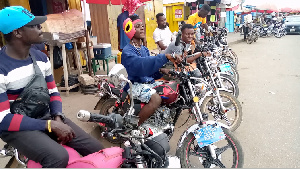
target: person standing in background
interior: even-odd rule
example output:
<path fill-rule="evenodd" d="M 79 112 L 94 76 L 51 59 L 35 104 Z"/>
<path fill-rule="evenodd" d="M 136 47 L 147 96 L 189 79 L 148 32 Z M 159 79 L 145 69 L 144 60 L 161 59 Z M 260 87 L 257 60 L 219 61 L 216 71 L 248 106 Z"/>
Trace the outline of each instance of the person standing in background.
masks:
<path fill-rule="evenodd" d="M 187 23 L 188 24 L 190 24 L 194 26 L 194 28 L 197 28 L 199 24 L 200 25 L 204 28 L 205 28 L 206 31 L 208 31 L 208 25 L 206 23 L 206 18 L 211 9 L 209 5 L 205 4 L 199 9 L 199 11 L 198 12 L 194 14 L 189 16 Z"/>
<path fill-rule="evenodd" d="M 162 13 L 158 13 L 156 16 L 158 26 L 155 30 L 153 34 L 153 38 L 158 47 L 160 51 L 160 52 L 165 50 L 168 47 L 172 40 L 172 33 L 167 25 L 166 18 L 164 14 Z"/>
<path fill-rule="evenodd" d="M 235 32 L 237 33 L 241 30 L 239 30 L 241 20 L 240 15 L 237 15 L 235 24 L 236 26 Z"/>
<path fill-rule="evenodd" d="M 130 42 L 130 40 L 125 33 L 123 29 L 123 23 L 128 17 L 132 15 L 137 15 L 135 14 L 134 14 L 138 8 L 144 5 L 143 3 L 142 3 L 138 0 L 127 0 L 124 5 L 122 9 L 122 13 L 118 16 L 117 20 L 118 38 L 118 50 L 122 52 L 123 48 Z"/>
<path fill-rule="evenodd" d="M 130 40 L 126 35 L 122 27 L 122 23 L 129 17 L 129 15 L 128 11 L 125 11 L 123 12 L 118 16 L 117 21 L 118 37 L 118 50 L 121 51 L 122 51 L 125 46 L 130 42 Z"/>

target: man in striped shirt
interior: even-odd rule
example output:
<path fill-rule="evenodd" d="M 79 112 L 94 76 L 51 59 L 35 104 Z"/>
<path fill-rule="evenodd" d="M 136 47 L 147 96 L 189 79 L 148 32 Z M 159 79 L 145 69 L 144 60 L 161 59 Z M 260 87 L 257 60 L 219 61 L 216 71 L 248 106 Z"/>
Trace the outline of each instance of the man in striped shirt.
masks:
<path fill-rule="evenodd" d="M 60 144 L 64 144 L 75 149 L 83 156 L 99 151 L 103 148 L 99 141 L 87 134 L 75 124 L 64 116 L 62 112 L 62 101 L 59 93 L 56 87 L 52 74 L 50 62 L 45 54 L 32 48 L 32 44 L 42 43 L 43 38 L 40 24 L 44 22 L 47 18 L 44 16 L 39 17 L 32 14 L 24 8 L 19 6 L 11 6 L 0 11 L 0 30 L 4 35 L 7 45 L 0 50 L 0 136 L 3 141 L 16 148 L 27 157 L 31 160 L 40 163 L 43 167 L 54 168 L 58 167 L 63 169 L 67 166 L 69 158 L 67 151 Z M 49 119 L 35 119 L 30 117 L 17 114 L 13 114 L 10 110 L 10 103 L 17 99 L 26 86 L 30 81 L 35 73 L 31 57 L 35 57 L 38 65 L 46 81 L 50 96 L 49 111 L 45 112 L 41 112 L 41 115 L 49 113 Z"/>

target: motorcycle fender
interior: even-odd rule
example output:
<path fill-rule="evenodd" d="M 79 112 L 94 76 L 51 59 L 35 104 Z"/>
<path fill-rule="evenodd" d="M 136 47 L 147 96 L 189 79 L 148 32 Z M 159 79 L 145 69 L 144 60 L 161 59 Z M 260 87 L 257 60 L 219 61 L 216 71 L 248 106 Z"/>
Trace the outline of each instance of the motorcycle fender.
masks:
<path fill-rule="evenodd" d="M 223 88 L 218 88 L 219 91 L 221 91 L 230 92 L 228 93 L 233 92 L 229 90 L 224 88 Z"/>
<path fill-rule="evenodd" d="M 199 124 L 195 124 L 191 126 L 181 135 L 181 136 L 179 140 L 177 145 L 177 149 L 176 151 L 181 148 L 181 147 L 183 143 L 183 142 L 187 136 L 191 133 L 192 133 L 199 128 Z M 205 121 L 206 124 L 210 124 L 211 125 L 216 123 L 222 127 L 227 129 L 231 128 L 230 127 L 222 123 L 210 120 L 211 121 Z"/>
<path fill-rule="evenodd" d="M 222 74 L 225 75 L 232 76 L 230 73 L 226 72 L 218 72 L 221 76 Z"/>
<path fill-rule="evenodd" d="M 201 98 L 199 102 L 199 105 L 200 107 L 206 97 L 214 95 L 213 94 L 213 92 L 211 91 L 209 91 L 205 93 L 204 97 Z"/>

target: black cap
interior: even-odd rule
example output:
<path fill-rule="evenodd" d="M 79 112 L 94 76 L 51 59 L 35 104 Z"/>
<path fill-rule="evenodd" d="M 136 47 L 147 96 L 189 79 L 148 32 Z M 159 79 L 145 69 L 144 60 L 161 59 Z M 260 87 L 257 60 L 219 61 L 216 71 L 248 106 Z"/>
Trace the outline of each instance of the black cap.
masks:
<path fill-rule="evenodd" d="M 35 18 L 30 22 L 26 24 L 27 26 L 38 25 L 43 23 L 47 20 L 47 16 L 35 16 Z"/>

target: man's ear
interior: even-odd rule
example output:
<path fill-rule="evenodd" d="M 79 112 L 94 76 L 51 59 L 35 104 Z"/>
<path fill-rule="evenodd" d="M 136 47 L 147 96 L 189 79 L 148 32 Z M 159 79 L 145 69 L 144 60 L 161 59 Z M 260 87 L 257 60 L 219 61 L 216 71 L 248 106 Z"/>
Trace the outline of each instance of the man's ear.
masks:
<path fill-rule="evenodd" d="M 14 36 L 18 38 L 22 38 L 22 34 L 19 29 L 13 31 Z"/>

